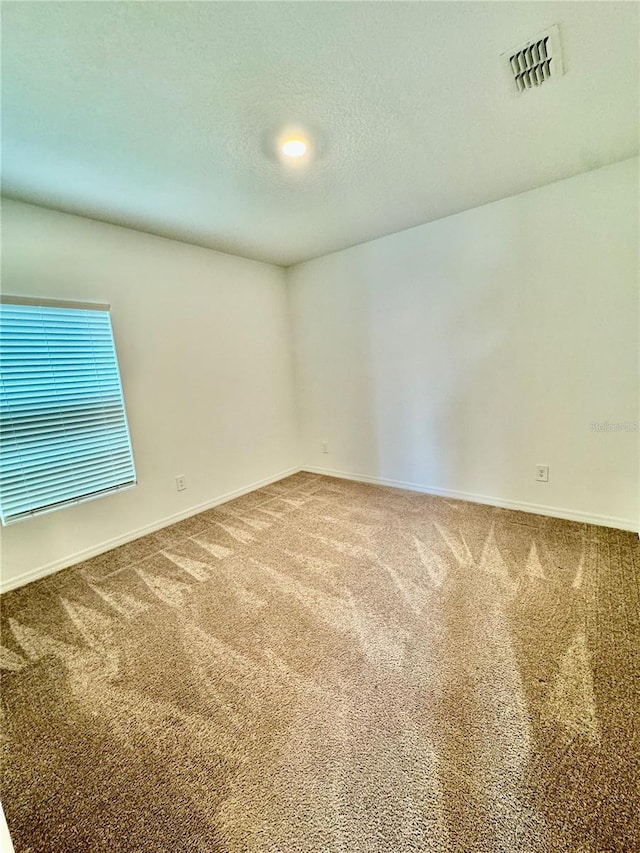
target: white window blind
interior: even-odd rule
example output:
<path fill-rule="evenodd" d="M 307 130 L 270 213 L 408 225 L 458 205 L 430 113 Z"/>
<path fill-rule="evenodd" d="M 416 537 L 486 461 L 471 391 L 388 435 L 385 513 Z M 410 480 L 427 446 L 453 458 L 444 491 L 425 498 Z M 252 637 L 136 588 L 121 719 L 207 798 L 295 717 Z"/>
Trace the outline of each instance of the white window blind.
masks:
<path fill-rule="evenodd" d="M 0 311 L 0 515 L 3 524 L 93 498 L 135 485 L 135 469 L 111 323 L 108 307 L 2 297 Z"/>

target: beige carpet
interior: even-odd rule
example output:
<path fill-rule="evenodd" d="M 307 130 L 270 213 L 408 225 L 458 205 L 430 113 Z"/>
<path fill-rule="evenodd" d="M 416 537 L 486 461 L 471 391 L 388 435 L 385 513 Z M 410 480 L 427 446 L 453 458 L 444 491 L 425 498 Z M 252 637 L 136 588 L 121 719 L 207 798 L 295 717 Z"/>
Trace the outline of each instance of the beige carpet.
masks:
<path fill-rule="evenodd" d="M 640 746 L 638 544 L 631 533 L 304 474 L 297 475 L 2 597 L 3 802 L 17 852 L 168 851 L 287 853 L 449 851 L 638 851 Z"/>

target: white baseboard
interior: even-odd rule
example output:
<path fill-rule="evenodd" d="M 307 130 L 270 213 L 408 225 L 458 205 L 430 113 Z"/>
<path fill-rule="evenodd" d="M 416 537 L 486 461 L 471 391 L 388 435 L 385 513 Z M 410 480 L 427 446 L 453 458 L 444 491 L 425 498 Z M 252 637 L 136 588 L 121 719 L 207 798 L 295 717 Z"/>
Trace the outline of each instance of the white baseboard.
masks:
<path fill-rule="evenodd" d="M 300 466 L 295 466 L 225 494 L 183 511 L 127 533 L 45 565 L 28 571 L 5 581 L 0 581 L 0 593 L 4 593 L 78 563 L 96 556 L 131 541 L 243 495 L 270 484 L 300 471 Z"/>
<path fill-rule="evenodd" d="M 590 524 L 637 532 L 638 526 L 637 522 L 627 519 L 591 514 L 580 511 L 504 499 L 453 490 L 431 487 L 419 484 L 344 472 L 331 469 L 311 466 L 301 466 L 303 471 L 355 481 L 397 488 L 493 506 Z"/>
<path fill-rule="evenodd" d="M 419 484 L 311 466 L 295 466 L 158 521 L 103 542 L 90 548 L 0 582 L 0 593 L 4 593 L 73 565 L 211 508 L 270 484 L 300 471 L 305 471 L 360 482 L 391 487 L 521 511 L 564 519 L 637 532 L 638 524 L 630 520 L 581 512 L 476 494 L 426 486 Z"/>

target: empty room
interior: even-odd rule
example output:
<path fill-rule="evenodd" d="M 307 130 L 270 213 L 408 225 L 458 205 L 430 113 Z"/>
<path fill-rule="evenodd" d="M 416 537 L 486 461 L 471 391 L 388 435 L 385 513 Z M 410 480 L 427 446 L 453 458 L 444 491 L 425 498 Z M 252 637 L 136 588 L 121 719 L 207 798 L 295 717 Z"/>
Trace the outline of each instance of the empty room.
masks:
<path fill-rule="evenodd" d="M 2 6 L 2 239 L 0 313 L 1 729 L 0 848 L 17 853 L 631 853 L 640 850 L 639 4 L 632 2 L 239 2 L 2 2 Z"/>

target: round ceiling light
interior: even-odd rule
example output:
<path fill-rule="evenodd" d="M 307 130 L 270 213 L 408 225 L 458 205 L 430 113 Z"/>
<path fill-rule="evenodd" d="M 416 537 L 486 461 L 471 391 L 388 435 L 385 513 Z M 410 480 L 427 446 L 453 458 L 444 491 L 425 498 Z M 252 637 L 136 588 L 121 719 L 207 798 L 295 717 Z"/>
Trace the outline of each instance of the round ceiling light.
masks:
<path fill-rule="evenodd" d="M 308 152 L 308 144 L 303 139 L 297 138 L 292 138 L 284 141 L 281 146 L 281 150 L 284 155 L 291 158 L 299 158 Z"/>

